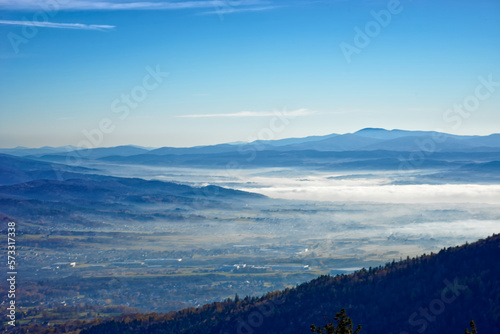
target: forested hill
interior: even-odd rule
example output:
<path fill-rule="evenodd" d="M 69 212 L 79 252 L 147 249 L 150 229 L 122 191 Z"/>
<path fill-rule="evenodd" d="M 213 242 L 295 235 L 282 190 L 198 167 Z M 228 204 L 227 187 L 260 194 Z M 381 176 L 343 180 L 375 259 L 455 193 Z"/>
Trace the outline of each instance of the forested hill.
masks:
<path fill-rule="evenodd" d="M 500 257 L 500 234 L 462 246 L 444 249 L 438 253 L 391 263 L 381 267 L 362 270 L 350 275 L 335 276 L 323 276 L 295 288 L 270 293 L 260 298 L 240 298 L 170 313 L 166 315 L 152 314 L 125 315 L 109 320 L 96 320 L 88 324 L 74 323 L 54 329 L 53 332 L 66 332 L 86 328 L 81 333 L 91 334 L 102 333 L 190 333 L 194 334 L 205 333 L 210 334 L 309 333 L 310 324 L 323 325 L 327 320 L 331 321 L 337 311 L 344 307 L 355 324 L 363 324 L 363 334 L 464 333 L 471 318 L 475 320 L 480 334 L 497 334 L 500 327 L 500 267 L 497 262 Z M 31 328 L 30 332 L 42 332 L 41 328 Z"/>

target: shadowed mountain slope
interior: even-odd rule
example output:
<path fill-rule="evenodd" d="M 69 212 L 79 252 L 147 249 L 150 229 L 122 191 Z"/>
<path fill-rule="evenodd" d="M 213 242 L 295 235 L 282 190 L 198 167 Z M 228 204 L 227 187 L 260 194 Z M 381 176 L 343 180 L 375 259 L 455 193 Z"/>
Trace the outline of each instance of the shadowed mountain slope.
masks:
<path fill-rule="evenodd" d="M 122 315 L 111 320 L 97 320 L 84 325 L 80 323 L 66 324 L 66 329 L 87 328 L 81 334 L 146 333 L 195 334 L 199 333 L 216 334 L 242 333 L 265 334 L 292 334 L 309 333 L 310 324 L 322 325 L 343 307 L 354 321 L 363 325 L 362 334 L 463 333 L 473 317 L 480 333 L 495 333 L 500 326 L 500 267 L 496 264 L 500 254 L 500 235 L 495 235 L 486 239 L 462 246 L 444 249 L 438 253 L 392 263 L 376 268 L 364 269 L 350 275 L 334 276 L 323 276 L 295 288 L 270 293 L 260 298 L 247 298 L 227 301 L 170 313 L 166 315 L 150 314 Z M 32 328 L 32 332 L 45 332 L 40 328 Z"/>

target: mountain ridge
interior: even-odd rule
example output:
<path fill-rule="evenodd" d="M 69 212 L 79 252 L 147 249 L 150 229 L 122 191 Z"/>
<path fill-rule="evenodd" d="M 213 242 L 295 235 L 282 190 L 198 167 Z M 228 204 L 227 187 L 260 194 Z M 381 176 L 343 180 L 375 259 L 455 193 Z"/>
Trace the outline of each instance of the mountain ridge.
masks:
<path fill-rule="evenodd" d="M 415 140 L 433 140 L 438 147 L 441 139 L 446 139 L 460 140 L 462 142 L 453 142 L 457 145 L 464 145 L 466 141 L 470 141 L 466 148 L 473 149 L 484 147 L 500 148 L 500 134 L 496 133 L 488 135 L 458 135 L 435 131 L 415 131 L 396 129 L 389 130 L 381 128 L 364 128 L 352 133 L 320 135 L 315 135 L 299 138 L 289 138 L 273 140 L 257 140 L 246 143 L 226 143 L 188 147 L 172 147 L 148 148 L 132 145 L 123 145 L 112 147 L 99 147 L 88 149 L 78 149 L 72 146 L 10 149 L 0 149 L 0 153 L 22 156 L 32 155 L 37 157 L 49 155 L 59 155 L 72 154 L 83 159 L 96 159 L 111 155 L 130 156 L 137 154 L 155 154 L 159 155 L 170 154 L 222 153 L 233 151 L 237 151 L 249 146 L 258 147 L 259 150 L 268 149 L 288 150 L 305 149 L 327 150 L 331 151 L 354 150 L 393 149 L 388 142 L 386 146 L 370 147 L 385 141 L 399 139 L 406 137 L 415 137 Z M 416 151 L 421 150 L 413 142 L 397 150 L 404 151 Z M 350 140 L 359 142 L 346 145 Z"/>

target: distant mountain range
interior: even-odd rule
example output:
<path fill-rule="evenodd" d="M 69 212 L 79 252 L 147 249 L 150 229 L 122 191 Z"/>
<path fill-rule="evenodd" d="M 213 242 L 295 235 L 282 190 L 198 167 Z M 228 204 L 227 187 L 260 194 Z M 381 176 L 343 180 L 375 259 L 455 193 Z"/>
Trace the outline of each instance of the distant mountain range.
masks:
<path fill-rule="evenodd" d="M 483 152 L 500 151 L 500 134 L 492 134 L 488 136 L 467 136 L 455 135 L 432 131 L 387 130 L 378 128 L 366 128 L 353 133 L 343 134 L 333 134 L 322 136 L 313 136 L 302 138 L 292 138 L 277 140 L 258 140 L 251 143 L 232 143 L 184 148 L 168 147 L 153 149 L 130 145 L 104 148 L 80 149 L 73 146 L 32 148 L 21 147 L 8 149 L 0 149 L 0 153 L 18 156 L 62 156 L 78 150 L 78 156 L 87 159 L 96 159 L 113 156 L 129 156 L 145 154 L 151 155 L 213 154 L 239 151 L 254 147 L 260 151 L 265 150 L 293 151 L 300 150 L 332 151 L 336 152 L 343 151 L 374 151 L 379 150 L 413 152 L 432 148 L 440 152 Z"/>
<path fill-rule="evenodd" d="M 359 170 L 370 171 L 445 170 L 438 177 L 452 181 L 454 177 L 462 181 L 500 182 L 498 166 L 500 159 L 500 133 L 487 136 L 461 136 L 429 131 L 388 130 L 375 128 L 367 128 L 356 132 L 342 135 L 337 134 L 245 143 L 233 143 L 185 148 L 166 147 L 154 149 L 131 146 L 124 146 L 78 150 L 71 150 L 71 147 L 30 149 L 22 148 L 0 150 L 9 154 L 62 165 L 84 166 L 88 162 L 100 162 L 121 164 L 179 167 L 212 168 L 306 167 L 310 169 L 336 171 Z M 4 171 L 3 179 L 10 178 L 14 180 L 33 179 L 34 175 L 28 175 L 24 172 Z M 51 175 L 38 175 L 50 179 Z M 28 171 L 32 174 L 40 171 Z"/>
<path fill-rule="evenodd" d="M 78 152 L 78 156 L 95 159 L 98 158 L 111 155 L 121 155 L 126 156 L 145 153 L 149 152 L 152 149 L 131 145 L 112 147 L 102 147 L 90 149 L 83 149 L 75 146 L 67 145 L 69 146 L 53 147 L 30 148 L 22 147 L 0 149 L 0 154 L 6 154 L 15 156 L 26 157 L 32 156 L 33 157 L 37 157 L 45 155 L 65 155 L 74 152 Z"/>
<path fill-rule="evenodd" d="M 422 151 L 422 145 L 428 146 L 432 142 L 438 151 L 462 152 L 467 151 L 490 151 L 500 149 L 500 134 L 494 134 L 487 136 L 462 136 L 430 131 L 420 131 L 388 130 L 376 128 L 365 128 L 354 133 L 342 134 L 333 134 L 322 136 L 313 136 L 302 138 L 294 138 L 264 141 L 259 140 L 251 143 L 239 144 L 225 144 L 187 148 L 160 148 L 149 152 L 149 154 L 201 154 L 229 152 L 250 146 L 258 147 L 259 150 L 276 150 L 283 151 L 306 150 L 329 151 L 372 151 L 376 150 L 399 151 Z"/>
<path fill-rule="evenodd" d="M 487 136 L 464 136 L 454 135 L 432 131 L 420 131 L 388 130 L 377 128 L 365 128 L 354 133 L 342 134 L 334 134 L 323 136 L 317 136 L 302 138 L 278 140 L 274 141 L 265 141 L 255 142 L 265 145 L 273 146 L 285 151 L 294 150 L 342 151 L 372 151 L 376 150 L 399 151 L 418 151 L 422 150 L 422 145 L 431 142 L 435 144 L 438 151 L 468 151 L 473 149 L 478 149 L 488 151 L 500 148 L 500 134 L 494 134 Z"/>
<path fill-rule="evenodd" d="M 470 320 L 474 319 L 479 333 L 496 334 L 500 326 L 500 267 L 496 264 L 500 254 L 500 234 L 458 247 L 443 249 L 438 253 L 390 263 L 381 267 L 364 269 L 350 275 L 324 276 L 290 289 L 272 292 L 260 298 L 242 297 L 166 314 L 128 314 L 105 320 L 98 320 L 87 323 L 76 322 L 63 325 L 66 330 L 83 329 L 82 334 L 160 333 L 169 334 L 195 334 L 199 333 L 216 334 L 242 333 L 263 334 L 307 334 L 311 324 L 322 325 L 333 320 L 334 314 L 344 307 L 355 325 L 362 324 L 362 334 L 405 334 L 409 333 L 442 334 L 461 334 L 469 325 Z M 44 333 L 45 329 L 34 327 L 29 332 Z M 52 332 L 58 332 L 57 326 Z"/>

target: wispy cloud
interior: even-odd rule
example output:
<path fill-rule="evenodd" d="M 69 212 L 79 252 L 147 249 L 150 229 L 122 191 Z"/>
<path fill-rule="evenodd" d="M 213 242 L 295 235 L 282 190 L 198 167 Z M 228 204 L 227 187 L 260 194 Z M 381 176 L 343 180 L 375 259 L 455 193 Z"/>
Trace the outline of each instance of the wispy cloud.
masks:
<path fill-rule="evenodd" d="M 4 20 L 0 20 L 0 24 L 9 25 L 31 26 L 47 28 L 67 29 L 90 30 L 96 30 L 103 31 L 110 30 L 115 28 L 115 26 L 109 25 L 90 25 L 78 23 L 56 23 L 52 22 L 20 21 Z"/>
<path fill-rule="evenodd" d="M 219 15 L 223 15 L 235 13 L 247 12 L 262 11 L 274 9 L 283 6 L 263 6 L 259 7 L 237 7 L 239 8 L 231 7 L 224 7 L 218 8 L 215 10 L 200 13 L 199 15 L 212 15 L 214 14 Z"/>
<path fill-rule="evenodd" d="M 106 1 L 72 0 L 66 0 L 64 1 L 54 1 L 55 7 L 59 10 L 161 10 L 196 9 L 202 9 L 215 8 L 214 13 L 221 13 L 217 10 L 225 10 L 229 13 L 236 10 L 241 7 L 249 7 L 245 10 L 250 10 L 255 6 L 259 6 L 263 10 L 262 6 L 269 5 L 270 1 L 256 0 L 248 0 L 230 1 L 226 0 L 188 1 L 126 1 L 122 0 Z M 0 8 L 14 10 L 34 9 L 37 10 L 43 9 L 43 4 L 38 0 L 0 0 Z"/>
<path fill-rule="evenodd" d="M 235 113 L 217 114 L 199 114 L 183 115 L 175 116 L 181 118 L 199 118 L 222 117 L 232 118 L 237 117 L 267 117 L 279 115 L 294 117 L 305 116 L 316 114 L 316 112 L 305 109 L 300 109 L 293 111 L 279 111 L 281 112 L 273 111 L 275 112 L 263 111 L 258 112 L 252 111 L 243 111 Z"/>

